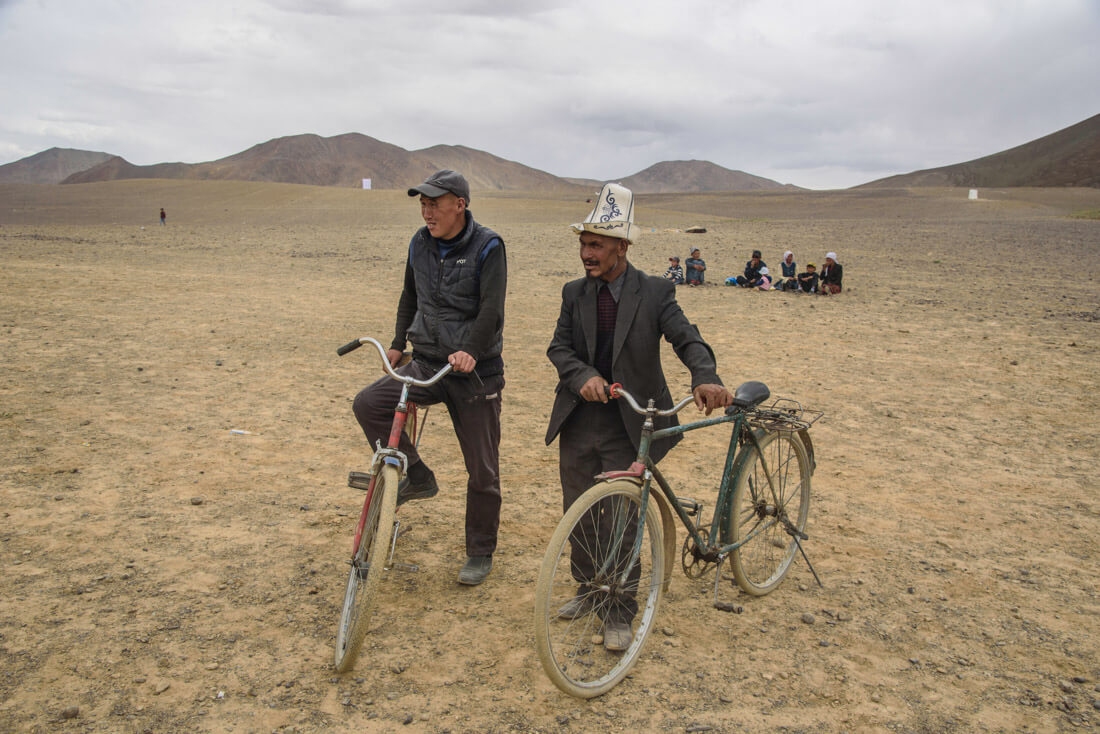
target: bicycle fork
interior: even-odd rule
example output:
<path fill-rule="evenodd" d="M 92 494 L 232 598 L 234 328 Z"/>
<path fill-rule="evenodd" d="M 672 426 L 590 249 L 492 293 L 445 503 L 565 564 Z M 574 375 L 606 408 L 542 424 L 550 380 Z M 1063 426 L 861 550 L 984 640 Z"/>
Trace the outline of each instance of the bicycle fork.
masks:
<path fill-rule="evenodd" d="M 823 584 L 808 557 L 800 541 L 809 539 L 805 532 L 799 530 L 790 520 L 785 508 L 780 502 L 773 477 L 773 473 L 769 470 L 765 454 L 755 434 L 750 432 L 750 436 L 759 457 L 772 499 L 773 505 L 765 509 L 766 514 L 773 515 L 778 523 L 782 525 L 784 531 L 791 537 L 819 586 L 823 589 Z M 777 466 L 777 471 L 781 470 Z"/>
<path fill-rule="evenodd" d="M 637 591 L 636 586 L 630 579 L 630 574 L 637 565 L 640 558 L 645 529 L 651 474 L 646 470 L 641 490 L 641 497 L 636 519 L 632 518 L 628 502 L 618 499 L 608 511 L 612 516 L 612 525 L 609 532 L 610 542 L 595 576 L 599 578 L 606 578 L 608 582 L 595 588 L 613 598 L 624 597 Z M 621 567 L 618 560 L 623 549 L 623 542 L 631 525 L 637 528 L 628 557 Z"/>

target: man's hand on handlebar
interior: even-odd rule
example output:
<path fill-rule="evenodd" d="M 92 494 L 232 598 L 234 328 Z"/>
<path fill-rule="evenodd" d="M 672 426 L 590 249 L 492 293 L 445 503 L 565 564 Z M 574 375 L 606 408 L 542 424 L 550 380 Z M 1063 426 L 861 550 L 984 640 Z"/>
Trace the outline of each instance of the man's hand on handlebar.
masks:
<path fill-rule="evenodd" d="M 582 387 L 580 391 L 580 396 L 585 400 L 591 402 L 600 402 L 607 403 L 609 399 L 606 389 L 609 383 L 601 376 L 597 375 L 589 379 Z"/>
<path fill-rule="evenodd" d="M 461 373 L 470 373 L 476 368 L 477 361 L 473 356 L 463 351 L 457 351 L 448 356 L 448 361 L 455 371 Z"/>
<path fill-rule="evenodd" d="M 396 369 L 404 355 L 403 351 L 392 349 L 386 350 L 386 356 L 390 364 L 390 366 Z"/>
<path fill-rule="evenodd" d="M 716 384 L 702 384 L 693 389 L 693 393 L 696 405 L 699 410 L 705 410 L 705 414 L 709 416 L 714 409 L 727 407 L 732 404 L 734 396 L 724 386 Z"/>

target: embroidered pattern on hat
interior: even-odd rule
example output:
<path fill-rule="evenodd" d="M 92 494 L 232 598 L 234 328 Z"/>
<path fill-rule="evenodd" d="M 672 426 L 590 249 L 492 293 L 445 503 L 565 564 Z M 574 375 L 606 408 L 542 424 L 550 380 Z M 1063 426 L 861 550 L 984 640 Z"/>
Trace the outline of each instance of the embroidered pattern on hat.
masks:
<path fill-rule="evenodd" d="M 608 212 L 604 214 L 600 217 L 600 221 L 605 223 L 609 221 L 614 217 L 621 215 L 621 211 L 617 205 L 613 194 L 609 193 L 606 197 L 607 206 L 610 208 Z"/>

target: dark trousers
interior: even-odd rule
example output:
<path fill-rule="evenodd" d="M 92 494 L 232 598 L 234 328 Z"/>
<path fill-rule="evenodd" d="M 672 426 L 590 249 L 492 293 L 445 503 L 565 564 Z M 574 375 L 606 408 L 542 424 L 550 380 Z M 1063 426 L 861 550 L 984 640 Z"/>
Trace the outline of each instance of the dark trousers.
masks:
<path fill-rule="evenodd" d="M 456 375 L 447 377 L 429 388 L 411 387 L 407 400 L 422 406 L 442 403 L 446 405 L 462 451 L 468 476 L 465 521 L 467 556 L 491 556 L 496 549 L 501 501 L 499 461 L 501 394 L 504 384 L 503 375 L 481 377 Z M 401 384 L 386 376 L 361 391 L 353 402 L 354 413 L 373 449 L 378 441 L 385 447 L 391 430 L 394 413 L 402 388 Z M 429 379 L 435 371 L 414 360 L 396 371 L 400 374 Z M 419 454 L 406 434 L 402 433 L 399 446 L 413 465 L 420 460 Z"/>
<path fill-rule="evenodd" d="M 623 424 L 618 406 L 612 401 L 606 404 L 586 402 L 576 408 L 563 426 L 559 440 L 559 469 L 563 495 L 563 510 L 567 510 L 581 495 L 595 483 L 594 477 L 602 472 L 627 469 L 636 458 L 637 452 Z M 629 559 L 636 536 L 636 511 L 633 506 L 629 525 L 613 564 L 605 564 L 614 523 L 613 510 L 620 509 L 608 498 L 584 516 L 571 536 L 571 571 L 582 592 L 606 582 L 606 578 L 596 578 L 598 566 L 609 565 L 615 575 L 620 575 Z M 618 598 L 609 613 L 613 621 L 630 622 L 637 612 L 637 601 L 632 593 Z M 628 580 L 635 586 L 641 575 L 636 563 Z"/>

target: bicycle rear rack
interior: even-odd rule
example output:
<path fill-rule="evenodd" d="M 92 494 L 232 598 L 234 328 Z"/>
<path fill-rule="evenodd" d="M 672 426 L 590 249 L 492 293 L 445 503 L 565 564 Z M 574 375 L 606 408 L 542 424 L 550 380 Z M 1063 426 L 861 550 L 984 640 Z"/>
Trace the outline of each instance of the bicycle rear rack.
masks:
<path fill-rule="evenodd" d="M 824 411 L 806 409 L 796 400 L 785 398 L 778 398 L 769 405 L 760 407 L 746 414 L 746 422 L 751 426 L 769 431 L 793 432 L 806 430 L 824 415 Z"/>

